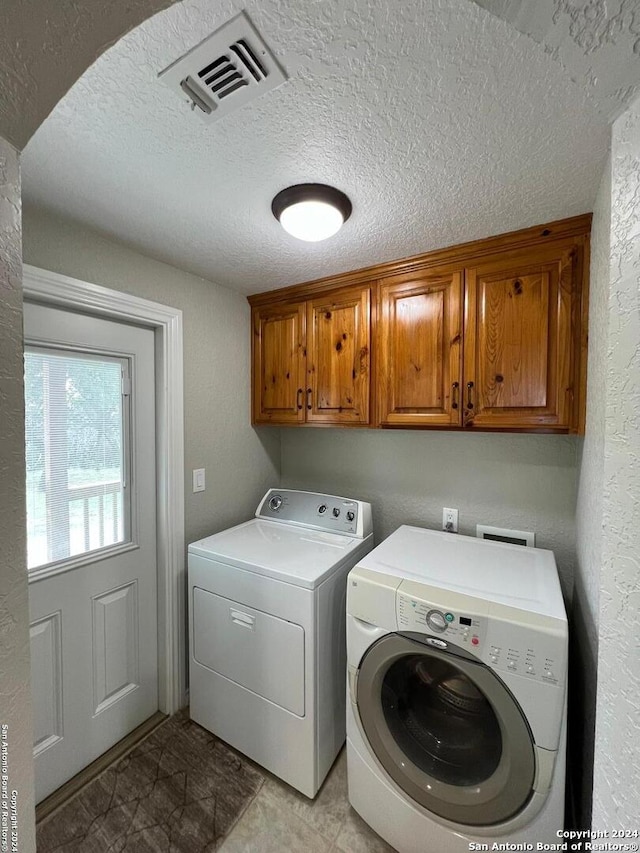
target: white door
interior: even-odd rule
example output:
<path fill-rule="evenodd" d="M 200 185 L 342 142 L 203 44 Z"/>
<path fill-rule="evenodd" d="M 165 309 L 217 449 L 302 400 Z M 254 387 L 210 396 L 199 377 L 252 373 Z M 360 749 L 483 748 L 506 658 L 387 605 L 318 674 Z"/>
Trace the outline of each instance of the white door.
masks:
<path fill-rule="evenodd" d="M 50 307 L 25 304 L 25 377 L 28 547 L 30 595 L 32 686 L 35 721 L 34 742 L 37 802 L 43 799 L 158 710 L 154 340 L 153 331 Z"/>

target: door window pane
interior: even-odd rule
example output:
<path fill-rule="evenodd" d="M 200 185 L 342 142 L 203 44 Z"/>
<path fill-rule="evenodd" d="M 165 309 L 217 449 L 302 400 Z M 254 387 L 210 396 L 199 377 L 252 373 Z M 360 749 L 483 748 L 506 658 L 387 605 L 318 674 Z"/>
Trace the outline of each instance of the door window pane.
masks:
<path fill-rule="evenodd" d="M 125 444 L 127 433 L 122 389 L 123 371 L 128 371 L 127 359 L 61 351 L 57 352 L 31 347 L 25 354 L 26 457 L 27 479 L 28 567 L 34 569 L 127 541 L 129 534 L 128 491 L 125 487 Z"/>

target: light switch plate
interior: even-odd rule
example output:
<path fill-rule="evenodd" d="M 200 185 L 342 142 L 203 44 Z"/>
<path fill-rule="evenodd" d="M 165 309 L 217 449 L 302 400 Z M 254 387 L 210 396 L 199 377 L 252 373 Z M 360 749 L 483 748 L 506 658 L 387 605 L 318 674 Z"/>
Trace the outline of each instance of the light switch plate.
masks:
<path fill-rule="evenodd" d="M 205 491 L 205 471 L 204 467 L 199 469 L 193 469 L 193 493 Z"/>

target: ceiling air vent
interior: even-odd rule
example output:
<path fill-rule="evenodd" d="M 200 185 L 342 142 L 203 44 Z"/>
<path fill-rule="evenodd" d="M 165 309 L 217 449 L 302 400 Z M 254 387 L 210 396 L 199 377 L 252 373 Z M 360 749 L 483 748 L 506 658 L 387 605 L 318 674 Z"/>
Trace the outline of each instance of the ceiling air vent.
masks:
<path fill-rule="evenodd" d="M 184 99 L 185 94 L 193 110 L 206 120 L 218 119 L 263 93 L 278 86 L 287 79 L 284 72 L 245 12 L 241 12 L 196 46 L 157 75 Z"/>

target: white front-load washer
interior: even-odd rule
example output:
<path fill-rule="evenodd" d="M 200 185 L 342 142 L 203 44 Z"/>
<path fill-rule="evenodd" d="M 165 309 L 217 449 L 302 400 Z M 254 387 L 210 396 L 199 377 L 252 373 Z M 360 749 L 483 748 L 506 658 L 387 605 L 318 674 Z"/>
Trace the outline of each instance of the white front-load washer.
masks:
<path fill-rule="evenodd" d="M 373 547 L 371 504 L 346 498 L 295 490 L 271 489 L 260 502 L 254 519 L 191 544 L 188 550 L 190 677 L 190 712 L 192 719 L 309 797 L 314 797 L 345 739 L 345 681 L 346 659 L 345 620 L 346 579 L 349 569 Z"/>
<path fill-rule="evenodd" d="M 565 779 L 567 620 L 553 552 L 403 526 L 367 555 L 349 574 L 347 600 L 347 642 L 349 698 L 347 705 L 347 749 L 349 801 L 371 827 L 401 853 L 439 853 L 491 849 L 494 842 L 526 845 L 493 849 L 536 849 L 536 844 L 558 844 L 557 831 L 563 829 Z"/>

